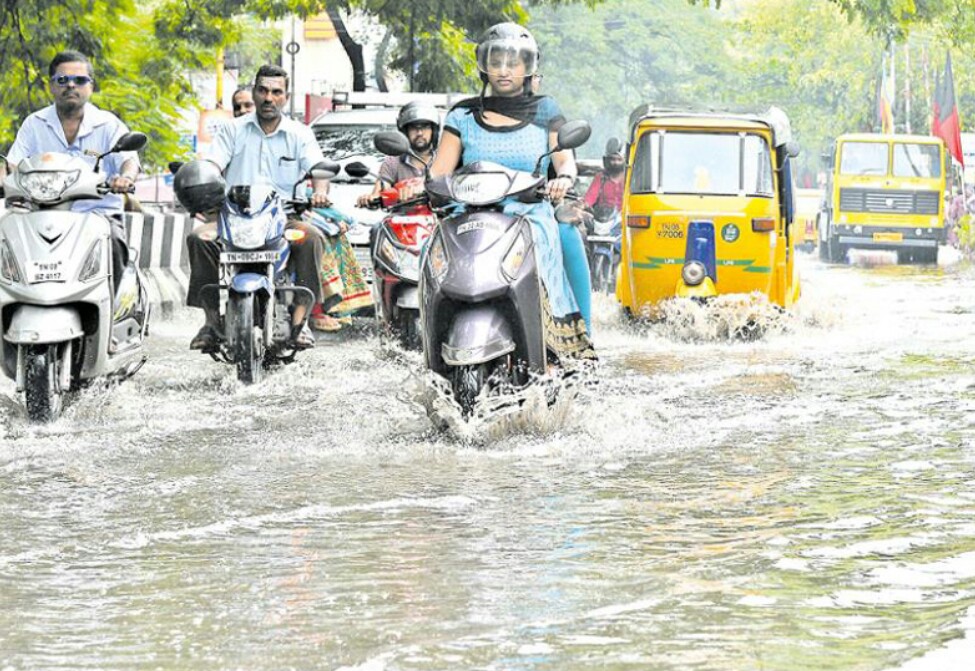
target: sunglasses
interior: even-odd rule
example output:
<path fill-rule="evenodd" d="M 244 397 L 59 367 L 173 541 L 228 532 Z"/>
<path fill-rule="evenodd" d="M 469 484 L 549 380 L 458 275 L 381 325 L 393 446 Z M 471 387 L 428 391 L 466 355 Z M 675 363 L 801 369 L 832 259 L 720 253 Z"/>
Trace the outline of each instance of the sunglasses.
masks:
<path fill-rule="evenodd" d="M 94 82 L 93 78 L 82 75 L 59 75 L 53 78 L 53 82 L 61 87 L 67 86 L 69 82 L 79 87 L 87 85 Z"/>

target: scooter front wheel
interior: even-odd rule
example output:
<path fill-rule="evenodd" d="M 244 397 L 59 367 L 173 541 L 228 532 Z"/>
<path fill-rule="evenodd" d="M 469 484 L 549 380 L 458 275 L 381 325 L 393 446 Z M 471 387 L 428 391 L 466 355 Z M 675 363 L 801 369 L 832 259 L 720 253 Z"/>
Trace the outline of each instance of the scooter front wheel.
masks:
<path fill-rule="evenodd" d="M 421 337 L 422 329 L 420 322 L 419 311 L 415 310 L 407 310 L 403 309 L 400 313 L 398 333 L 401 345 L 406 350 L 422 350 L 422 341 Z"/>
<path fill-rule="evenodd" d="M 455 400 L 461 409 L 463 418 L 467 420 L 472 416 L 477 399 L 483 388 L 486 378 L 486 363 L 477 365 L 459 366 L 452 371 L 452 386 Z"/>
<path fill-rule="evenodd" d="M 263 361 L 264 357 L 262 331 L 256 324 L 256 311 L 257 296 L 253 294 L 230 294 L 230 310 L 234 317 L 234 359 L 236 367 L 238 380 L 246 385 L 258 382 L 263 378 L 264 370 Z"/>
<path fill-rule="evenodd" d="M 56 345 L 44 345 L 30 348 L 26 354 L 25 399 L 28 419 L 33 422 L 48 422 L 57 419 L 60 415 L 63 404 L 62 392 L 59 386 L 59 359 Z"/>

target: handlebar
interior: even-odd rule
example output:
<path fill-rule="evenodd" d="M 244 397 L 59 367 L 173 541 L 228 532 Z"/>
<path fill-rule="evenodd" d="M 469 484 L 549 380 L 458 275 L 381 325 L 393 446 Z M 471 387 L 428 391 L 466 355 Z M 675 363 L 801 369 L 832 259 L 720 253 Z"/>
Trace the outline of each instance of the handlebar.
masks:
<path fill-rule="evenodd" d="M 136 192 L 136 188 L 134 184 L 127 188 L 123 191 L 114 191 L 108 183 L 104 183 L 97 185 L 96 190 L 97 188 L 98 193 L 105 195 L 111 193 L 120 193 L 133 194 Z"/>

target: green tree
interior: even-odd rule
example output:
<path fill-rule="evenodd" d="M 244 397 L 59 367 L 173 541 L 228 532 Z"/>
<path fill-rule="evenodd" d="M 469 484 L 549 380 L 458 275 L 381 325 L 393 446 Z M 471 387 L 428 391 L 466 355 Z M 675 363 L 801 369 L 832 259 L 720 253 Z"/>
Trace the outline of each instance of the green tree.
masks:
<path fill-rule="evenodd" d="M 718 13 L 690 11 L 685 0 L 609 0 L 591 9 L 582 6 L 549 8 L 536 12 L 529 25 L 539 41 L 542 53 L 543 91 L 556 96 L 568 117 L 588 119 L 594 127 L 593 138 L 579 152 L 585 156 L 600 156 L 610 136 L 626 137 L 628 115 L 638 104 L 649 103 L 665 107 L 721 107 L 730 103 L 733 95 L 731 63 L 726 46 L 727 29 Z"/>
<path fill-rule="evenodd" d="M 162 42 L 155 37 L 153 7 L 125 0 L 9 0 L 0 7 L 0 84 L 5 92 L 3 109 L 0 113 L 0 146 L 9 146 L 21 122 L 28 114 L 50 103 L 47 66 L 57 52 L 69 48 L 84 52 L 91 58 L 98 83 L 92 102 L 119 114 L 130 127 L 150 134 L 150 143 L 144 155 L 146 166 L 160 165 L 183 152 L 175 122 L 179 118 L 181 109 L 192 104 L 193 98 L 184 72 L 209 65 L 209 54 L 184 41 Z"/>

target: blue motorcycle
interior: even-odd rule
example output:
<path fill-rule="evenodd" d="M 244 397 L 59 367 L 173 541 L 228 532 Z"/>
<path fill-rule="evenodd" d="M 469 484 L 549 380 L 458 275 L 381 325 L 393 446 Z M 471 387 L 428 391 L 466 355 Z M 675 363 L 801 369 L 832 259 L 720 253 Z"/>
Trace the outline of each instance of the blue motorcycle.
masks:
<path fill-rule="evenodd" d="M 267 369 L 277 364 L 293 362 L 297 351 L 292 336 L 292 312 L 299 302 L 311 306 L 314 297 L 309 289 L 295 285 L 293 275 L 286 270 L 291 251 L 290 243 L 300 240 L 305 234 L 302 230 L 286 229 L 289 210 L 299 214 L 310 209 L 310 202 L 293 197 L 297 188 L 309 178 L 328 179 L 338 171 L 338 165 L 328 162 L 316 164 L 294 187 L 291 199 L 284 199 L 268 184 L 236 185 L 229 188 L 220 208 L 217 219 L 217 240 L 220 246 L 219 267 L 219 283 L 202 286 L 202 292 L 217 292 L 222 325 L 219 346 L 207 352 L 215 359 L 236 366 L 238 380 L 248 384 L 260 381 Z"/>

